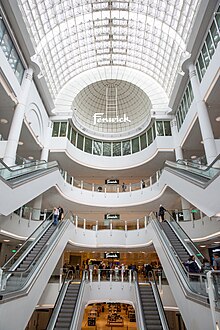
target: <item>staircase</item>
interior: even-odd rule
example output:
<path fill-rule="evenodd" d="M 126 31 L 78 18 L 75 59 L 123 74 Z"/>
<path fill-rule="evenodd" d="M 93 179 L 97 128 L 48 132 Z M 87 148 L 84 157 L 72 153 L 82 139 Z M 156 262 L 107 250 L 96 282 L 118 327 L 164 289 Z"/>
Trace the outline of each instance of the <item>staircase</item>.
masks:
<path fill-rule="evenodd" d="M 70 282 L 69 284 L 65 295 L 58 315 L 55 325 L 53 329 L 56 330 L 69 330 L 74 312 L 75 307 L 77 299 L 80 286 L 80 283 L 78 283 Z M 49 326 L 48 330 L 51 329 Z"/>
<path fill-rule="evenodd" d="M 147 285 L 140 285 L 139 283 L 139 288 L 140 298 L 145 319 L 146 329 L 149 330 L 163 330 L 157 306 L 152 287 L 150 283 L 145 284 Z"/>

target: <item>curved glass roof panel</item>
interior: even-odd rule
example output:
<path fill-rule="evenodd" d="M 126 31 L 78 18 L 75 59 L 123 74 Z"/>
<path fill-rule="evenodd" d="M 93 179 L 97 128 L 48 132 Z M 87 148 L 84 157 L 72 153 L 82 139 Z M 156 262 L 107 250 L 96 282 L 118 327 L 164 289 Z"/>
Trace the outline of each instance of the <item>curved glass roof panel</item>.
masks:
<path fill-rule="evenodd" d="M 186 48 L 186 44 L 192 28 L 197 8 L 201 0 L 119 0 L 115 1 L 103 0 L 18 0 L 21 11 L 35 47 L 36 55 L 41 66 L 41 70 L 47 81 L 51 93 L 54 99 L 63 86 L 72 78 L 83 71 L 102 66 L 124 66 L 141 71 L 152 77 L 161 85 L 168 95 L 171 93 L 177 73 L 180 69 L 183 54 Z"/>

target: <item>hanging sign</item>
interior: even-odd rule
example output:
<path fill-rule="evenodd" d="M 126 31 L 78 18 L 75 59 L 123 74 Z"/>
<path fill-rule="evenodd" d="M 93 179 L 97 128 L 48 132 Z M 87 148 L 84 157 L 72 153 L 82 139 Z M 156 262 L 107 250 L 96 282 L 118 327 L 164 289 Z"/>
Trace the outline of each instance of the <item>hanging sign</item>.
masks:
<path fill-rule="evenodd" d="M 119 180 L 117 179 L 106 179 L 105 182 L 105 184 L 119 184 Z"/>
<path fill-rule="evenodd" d="M 104 217 L 105 220 L 119 220 L 120 219 L 120 215 L 118 214 L 105 214 Z"/>
<path fill-rule="evenodd" d="M 120 259 L 120 253 L 118 252 L 111 252 L 107 253 L 108 252 L 104 253 L 104 259 L 112 258 L 116 259 Z"/>

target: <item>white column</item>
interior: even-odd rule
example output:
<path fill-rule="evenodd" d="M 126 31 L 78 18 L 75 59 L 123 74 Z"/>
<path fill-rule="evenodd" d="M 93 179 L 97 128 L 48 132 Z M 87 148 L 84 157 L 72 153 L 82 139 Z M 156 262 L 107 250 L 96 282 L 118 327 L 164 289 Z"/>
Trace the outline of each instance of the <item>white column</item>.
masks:
<path fill-rule="evenodd" d="M 49 155 L 49 151 L 50 143 L 52 135 L 52 123 L 50 120 L 48 123 L 48 126 L 45 133 L 44 146 L 41 152 L 41 155 L 40 160 L 43 160 L 47 162 L 48 160 Z"/>
<path fill-rule="evenodd" d="M 33 205 L 32 219 L 35 220 L 39 220 L 40 218 L 41 209 L 42 203 L 42 195 L 37 196 L 34 200 Z"/>
<path fill-rule="evenodd" d="M 176 119 L 173 119 L 171 122 L 171 130 L 174 141 L 175 155 L 176 160 L 183 159 L 183 154 L 182 149 L 180 145 L 178 132 L 177 127 Z"/>
<path fill-rule="evenodd" d="M 14 113 L 9 133 L 4 157 L 3 161 L 9 166 L 11 166 L 15 164 L 17 149 L 21 131 L 24 118 L 24 115 L 26 107 L 31 84 L 33 75 L 33 70 L 30 68 L 26 70 L 22 84 L 21 89 L 22 87 L 22 91 L 19 97 L 19 102 L 16 107 Z"/>
<path fill-rule="evenodd" d="M 191 83 L 194 96 L 194 98 L 197 108 L 198 119 L 199 121 L 204 146 L 207 162 L 209 165 L 217 156 L 217 151 L 215 142 L 212 128 L 207 108 L 205 103 L 202 99 L 200 89 L 199 82 L 197 77 L 195 68 L 193 64 L 189 64 L 189 75 Z"/>
<path fill-rule="evenodd" d="M 184 220 L 191 220 L 191 210 L 190 212 L 191 205 L 185 198 L 181 197 L 181 201 L 183 216 Z"/>

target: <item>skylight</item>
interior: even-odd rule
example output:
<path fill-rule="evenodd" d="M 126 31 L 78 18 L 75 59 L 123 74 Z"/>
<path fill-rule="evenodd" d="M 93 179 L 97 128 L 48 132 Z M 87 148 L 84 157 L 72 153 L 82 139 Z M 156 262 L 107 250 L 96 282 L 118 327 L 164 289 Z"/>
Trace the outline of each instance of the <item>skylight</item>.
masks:
<path fill-rule="evenodd" d="M 93 68 L 104 66 L 124 66 L 138 70 L 152 77 L 161 85 L 169 96 L 173 88 L 177 74 L 181 66 L 183 53 L 186 49 L 186 44 L 191 31 L 196 11 L 200 0 L 132 0 L 128 1 L 120 0 L 115 1 L 95 0 L 17 0 L 34 45 L 37 56 L 41 66 L 41 70 L 46 79 L 53 98 L 55 98 L 64 85 L 71 79 L 80 73 Z"/>

